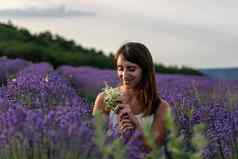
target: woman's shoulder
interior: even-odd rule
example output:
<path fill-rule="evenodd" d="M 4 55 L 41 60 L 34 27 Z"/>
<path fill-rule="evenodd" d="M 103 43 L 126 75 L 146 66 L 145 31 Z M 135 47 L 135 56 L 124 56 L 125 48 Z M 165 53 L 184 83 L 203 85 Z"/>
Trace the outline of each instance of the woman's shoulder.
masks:
<path fill-rule="evenodd" d="M 104 100 L 104 92 L 102 92 L 98 93 L 98 95 L 96 97 L 96 98 L 95 102 L 99 101 L 97 102 L 103 102 Z"/>
<path fill-rule="evenodd" d="M 166 100 L 162 99 L 161 100 L 160 106 L 168 108 L 169 107 L 171 106 L 169 104 Z"/>
<path fill-rule="evenodd" d="M 104 92 L 100 92 L 96 97 L 93 108 L 93 114 L 97 111 L 99 110 L 100 111 L 104 113 L 108 113 L 108 112 L 105 107 L 105 103 L 104 100 L 105 96 Z"/>
<path fill-rule="evenodd" d="M 98 100 L 102 102 L 104 101 L 105 95 L 105 90 L 102 90 L 102 91 L 98 93 L 96 97 L 96 102 Z M 111 89 L 115 90 L 119 90 L 120 92 L 120 87 L 114 87 Z"/>
<path fill-rule="evenodd" d="M 157 110 L 157 114 L 161 114 L 162 113 L 163 114 L 170 110 L 170 107 L 169 103 L 165 100 L 161 98 L 161 101 Z"/>
<path fill-rule="evenodd" d="M 107 93 L 105 91 L 107 90 L 102 90 L 101 93 L 100 91 L 96 97 L 95 102 L 93 108 L 93 112 L 97 111 L 95 110 L 100 110 L 104 112 L 105 113 L 109 114 L 110 110 L 106 109 L 105 102 L 105 98 L 107 98 Z M 118 85 L 117 87 L 113 87 L 112 90 L 119 90 L 120 92 L 120 88 Z"/>

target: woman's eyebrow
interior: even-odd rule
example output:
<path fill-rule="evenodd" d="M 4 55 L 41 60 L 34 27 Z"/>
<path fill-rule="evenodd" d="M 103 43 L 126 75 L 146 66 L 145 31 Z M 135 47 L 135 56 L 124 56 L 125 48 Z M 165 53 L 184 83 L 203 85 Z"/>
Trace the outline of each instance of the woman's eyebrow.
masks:
<path fill-rule="evenodd" d="M 137 66 L 135 65 L 128 65 L 127 68 L 137 68 Z"/>
<path fill-rule="evenodd" d="M 135 67 L 137 66 L 131 65 L 126 66 L 129 67 Z"/>
<path fill-rule="evenodd" d="M 136 68 L 137 66 L 136 65 L 126 64 L 125 67 L 130 68 Z M 123 65 L 122 64 L 118 64 L 117 67 L 123 67 Z"/>

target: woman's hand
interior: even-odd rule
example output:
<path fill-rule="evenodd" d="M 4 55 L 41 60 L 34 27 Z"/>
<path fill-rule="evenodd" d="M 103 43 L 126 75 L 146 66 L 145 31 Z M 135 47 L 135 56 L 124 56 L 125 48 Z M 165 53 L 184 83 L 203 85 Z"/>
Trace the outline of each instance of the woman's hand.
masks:
<path fill-rule="evenodd" d="M 139 123 L 137 119 L 132 112 L 129 105 L 127 104 L 119 104 L 118 107 L 119 105 L 118 119 L 119 125 L 119 129 L 124 133 L 128 132 L 126 131 L 135 130 L 139 125 Z"/>

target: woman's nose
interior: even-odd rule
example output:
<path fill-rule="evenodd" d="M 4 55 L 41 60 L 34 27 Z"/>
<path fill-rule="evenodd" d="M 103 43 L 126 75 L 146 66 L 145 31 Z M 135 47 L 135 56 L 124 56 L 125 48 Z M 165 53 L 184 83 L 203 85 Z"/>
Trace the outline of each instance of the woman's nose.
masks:
<path fill-rule="evenodd" d="M 128 71 L 126 69 L 123 73 L 123 77 L 124 79 L 128 79 L 129 75 Z"/>

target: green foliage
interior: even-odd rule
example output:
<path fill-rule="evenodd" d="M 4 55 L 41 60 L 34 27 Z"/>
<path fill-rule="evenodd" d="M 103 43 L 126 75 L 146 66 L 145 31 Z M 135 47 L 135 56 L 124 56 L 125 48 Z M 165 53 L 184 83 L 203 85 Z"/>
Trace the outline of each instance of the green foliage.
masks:
<path fill-rule="evenodd" d="M 175 124 L 175 121 L 173 120 L 173 116 L 171 111 L 168 111 L 166 115 L 166 126 L 169 131 L 168 138 L 168 147 L 171 152 L 173 157 L 176 159 L 184 158 L 185 159 L 201 159 L 202 157 L 202 151 L 205 145 L 206 145 L 206 141 L 204 135 L 203 136 L 205 129 L 205 125 L 201 123 L 194 126 L 192 129 L 193 134 L 191 140 L 191 146 L 193 146 L 194 151 L 190 150 L 188 151 L 185 147 L 183 140 L 184 140 L 184 136 L 180 133 Z"/>
<path fill-rule="evenodd" d="M 189 74 L 198 75 L 202 75 L 202 73 L 195 69 L 185 66 L 182 66 L 180 69 L 179 67 L 175 65 L 171 66 L 166 66 L 162 64 L 155 64 L 155 68 L 156 72 L 164 73 L 173 74 L 180 74 L 191 75 Z"/>
<path fill-rule="evenodd" d="M 96 96 L 83 96 L 81 97 L 85 98 L 86 102 L 89 103 L 90 106 L 94 106 L 93 105 L 96 99 Z"/>
<path fill-rule="evenodd" d="M 8 24 L 0 23 L 0 56 L 6 56 L 10 58 L 23 58 L 30 61 L 35 62 L 42 62 L 42 61 L 51 63 L 55 68 L 61 65 L 65 64 L 75 66 L 79 66 L 86 65 L 100 68 L 104 68 L 113 69 L 113 63 L 112 63 L 114 55 L 111 52 L 107 57 L 102 50 L 98 51 L 93 48 L 87 49 L 76 43 L 72 40 L 67 40 L 63 37 L 59 35 L 52 35 L 51 32 L 47 31 L 36 34 L 31 34 L 27 29 L 23 28 L 19 28 L 15 26 L 9 22 Z M 184 67 L 179 68 L 175 66 L 169 66 L 167 67 L 161 64 L 155 64 L 155 68 L 157 72 L 164 73 L 190 74 L 202 75 L 196 70 L 184 66 Z"/>
<path fill-rule="evenodd" d="M 165 121 L 166 125 L 166 129 L 168 130 L 167 137 L 167 143 L 166 143 L 169 150 L 173 159 L 182 159 L 180 158 L 187 159 L 202 159 L 202 151 L 205 145 L 207 144 L 204 136 L 203 133 L 205 129 L 205 125 L 203 124 L 198 124 L 193 127 L 193 135 L 191 141 L 194 151 L 186 151 L 183 139 L 184 141 L 184 136 L 180 133 L 175 124 L 175 122 L 171 110 L 170 110 L 166 112 L 166 117 Z M 163 147 L 158 147 L 155 141 L 155 139 L 152 133 L 151 128 L 149 122 L 145 121 L 145 123 L 143 126 L 143 130 L 144 136 L 148 145 L 152 148 L 152 151 L 148 154 L 147 159 L 155 159 L 159 158 L 163 159 L 166 158 L 165 154 L 163 151 Z"/>
<path fill-rule="evenodd" d="M 28 158 L 35 159 L 47 159 L 54 158 L 55 156 L 54 150 L 59 150 L 58 155 L 66 159 L 78 159 L 82 156 L 76 151 L 71 151 L 61 144 L 57 145 L 51 145 L 46 138 L 42 140 L 42 143 L 30 145 L 26 146 L 26 145 L 16 138 L 11 143 L 8 149 L 0 149 L 0 158 L 9 159 L 24 159 Z M 201 154 L 202 150 L 206 144 L 203 134 L 205 128 L 203 124 L 196 125 L 193 129 L 194 134 L 192 138 L 192 143 L 195 148 L 195 152 L 188 152 L 184 151 L 183 146 L 182 137 L 178 135 L 178 131 L 175 126 L 170 111 L 166 115 L 166 128 L 170 130 L 168 138 L 168 145 L 169 149 L 172 153 L 172 158 L 175 159 L 187 158 L 190 159 L 202 159 Z M 97 156 L 101 159 L 106 159 L 110 158 L 115 159 L 126 159 L 127 154 L 126 151 L 126 145 L 123 145 L 119 139 L 113 140 L 112 143 L 106 143 L 105 128 L 106 123 L 104 118 L 102 114 L 98 111 L 95 115 L 95 132 L 94 141 L 99 150 L 101 155 Z M 145 122 L 143 128 L 144 136 L 148 144 L 152 149 L 152 150 L 145 159 L 156 159 L 158 158 L 165 159 L 165 157 L 161 147 L 158 147 L 155 142 L 155 140 L 151 132 L 151 128 L 149 122 Z"/>
<path fill-rule="evenodd" d="M 194 125 L 193 132 L 192 143 L 194 146 L 196 151 L 192 154 L 191 155 L 191 159 L 201 159 L 202 157 L 202 151 L 204 147 L 207 143 L 204 136 L 205 126 L 204 124 L 199 124 L 195 126 Z"/>
<path fill-rule="evenodd" d="M 53 35 L 48 31 L 43 32 L 38 34 L 32 34 L 27 30 L 23 28 L 18 28 L 10 24 L 6 24 L 0 23 L 0 56 L 6 56 L 10 58 L 22 58 L 34 62 L 42 62 L 42 61 L 51 63 L 55 67 L 65 64 L 76 66 L 88 65 L 100 68 L 112 68 L 112 57 L 104 55 L 103 51 L 98 51 L 94 49 L 86 49 L 81 46 L 76 44 L 73 40 L 66 40 L 62 37 L 58 35 Z"/>
<path fill-rule="evenodd" d="M 157 145 L 155 141 L 156 141 L 154 136 L 151 130 L 151 126 L 149 121 L 147 120 L 145 120 L 145 122 L 143 126 L 143 131 L 144 137 L 147 143 L 152 149 L 152 150 L 148 155 L 146 158 L 147 159 L 153 159 L 162 158 L 162 152 L 161 152 L 159 147 Z"/>
<path fill-rule="evenodd" d="M 106 107 L 109 110 L 113 110 L 111 111 L 117 112 L 119 108 L 118 106 L 118 102 L 119 104 L 121 99 L 121 94 L 118 88 L 114 88 L 110 86 L 107 84 L 104 85 L 106 86 L 102 89 L 104 93 L 104 96 L 105 94 L 104 100 Z"/>
<path fill-rule="evenodd" d="M 106 143 L 105 130 L 105 119 L 104 121 L 103 116 L 98 110 L 95 115 L 96 122 L 95 123 L 95 134 L 94 141 L 97 146 L 98 147 L 100 152 L 102 156 L 102 159 L 108 159 L 108 157 L 112 157 L 114 159 L 121 159 L 126 158 L 126 146 L 122 145 L 121 141 L 119 139 L 115 139 L 110 145 L 110 143 L 108 144 Z"/>

